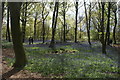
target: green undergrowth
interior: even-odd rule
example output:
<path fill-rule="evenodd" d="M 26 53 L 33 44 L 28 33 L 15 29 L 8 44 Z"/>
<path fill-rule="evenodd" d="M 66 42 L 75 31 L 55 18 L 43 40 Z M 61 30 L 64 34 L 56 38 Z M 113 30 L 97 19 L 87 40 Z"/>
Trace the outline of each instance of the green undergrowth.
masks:
<path fill-rule="evenodd" d="M 1 58 L 8 62 L 8 66 L 12 66 L 15 61 L 15 58 L 5 57 Z"/>
<path fill-rule="evenodd" d="M 61 46 L 63 47 L 59 47 L 53 50 L 50 48 L 46 48 L 36 47 L 26 48 L 26 52 L 29 62 L 25 69 L 29 70 L 33 72 L 38 72 L 42 74 L 42 76 L 45 76 L 61 78 L 61 77 L 64 78 L 113 78 L 120 77 L 117 73 L 118 71 L 117 62 L 106 56 L 100 53 L 93 53 L 92 55 L 92 50 L 85 50 L 86 53 L 77 49 L 73 48 L 70 46 Z"/>
<path fill-rule="evenodd" d="M 26 65 L 24 69 L 33 72 L 37 72 L 41 74 L 43 76 L 45 76 L 53 78 L 116 78 L 120 77 L 117 73 L 119 69 L 118 69 L 118 65 L 116 60 L 112 59 L 107 56 L 104 55 L 100 52 L 95 52 L 89 48 L 83 48 L 75 47 L 77 48 L 70 46 L 72 45 L 65 45 L 63 46 L 57 47 L 54 49 L 53 49 L 46 47 L 25 47 L 26 55 L 28 60 L 28 64 Z M 14 60 L 9 58 L 6 58 L 6 59 L 9 63 L 11 65 L 13 64 Z M 89 50 L 86 50 L 87 49 Z"/>
<path fill-rule="evenodd" d="M 13 48 L 13 46 L 12 42 L 4 41 L 2 41 L 2 48 Z"/>

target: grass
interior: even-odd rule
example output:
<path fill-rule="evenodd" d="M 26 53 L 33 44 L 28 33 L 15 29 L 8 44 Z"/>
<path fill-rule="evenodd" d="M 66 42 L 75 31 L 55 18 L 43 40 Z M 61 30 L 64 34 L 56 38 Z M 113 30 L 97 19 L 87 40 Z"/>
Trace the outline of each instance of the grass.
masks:
<path fill-rule="evenodd" d="M 94 52 L 96 51 L 89 49 L 91 48 L 75 47 L 71 46 L 73 45 L 62 45 L 64 46 L 57 47 L 53 51 L 51 48 L 37 47 L 25 47 L 26 55 L 27 55 L 28 63 L 24 69 L 28 70 L 32 72 L 37 72 L 42 74 L 42 76 L 47 76 L 53 78 L 115 78 L 120 77 L 117 73 L 119 69 L 118 69 L 118 65 L 116 61 L 116 60 L 110 58 L 104 55 L 100 52 Z M 12 66 L 13 60 L 14 59 L 6 59 Z"/>
<path fill-rule="evenodd" d="M 53 50 L 49 49 L 49 48 L 47 49 L 39 47 L 39 50 L 37 51 L 32 51 L 32 47 L 31 49 L 26 49 L 28 57 L 29 55 L 33 56 L 28 58 L 29 62 L 29 64 L 24 68 L 33 72 L 38 72 L 42 74 L 44 76 L 56 77 L 71 78 L 103 78 L 114 78 L 118 77 L 118 74 L 116 74 L 118 70 L 117 63 L 113 60 L 107 57 L 100 53 L 92 54 L 92 50 L 86 50 L 84 51 L 91 54 L 82 53 L 84 52 L 80 50 L 80 51 L 76 49 L 71 47 L 72 46 L 64 46 L 56 48 L 57 53 L 54 53 Z M 62 49 L 64 50 L 61 50 Z"/>

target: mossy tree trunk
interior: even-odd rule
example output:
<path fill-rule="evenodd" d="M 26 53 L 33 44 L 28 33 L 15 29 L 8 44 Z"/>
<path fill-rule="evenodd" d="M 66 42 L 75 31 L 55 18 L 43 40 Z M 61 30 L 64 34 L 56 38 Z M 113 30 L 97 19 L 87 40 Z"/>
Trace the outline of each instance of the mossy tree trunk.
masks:
<path fill-rule="evenodd" d="M 9 2 L 8 4 L 10 9 L 11 23 L 11 29 L 13 42 L 13 46 L 15 54 L 15 64 L 14 62 L 13 67 L 17 68 L 21 68 L 25 66 L 27 62 L 26 56 L 25 53 L 22 42 L 22 33 L 20 29 L 20 12 L 21 4 L 23 3 L 17 2 Z"/>

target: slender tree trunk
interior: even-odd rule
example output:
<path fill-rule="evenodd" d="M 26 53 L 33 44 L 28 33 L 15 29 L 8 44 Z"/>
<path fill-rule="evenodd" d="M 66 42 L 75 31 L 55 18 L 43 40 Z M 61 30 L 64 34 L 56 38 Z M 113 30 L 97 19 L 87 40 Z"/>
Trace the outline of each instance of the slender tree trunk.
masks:
<path fill-rule="evenodd" d="M 42 7 L 43 7 L 42 14 L 42 30 L 43 30 L 42 32 L 43 44 L 45 40 L 45 31 L 44 20 L 45 22 L 44 15 L 44 10 L 45 6 L 43 2 Z"/>
<path fill-rule="evenodd" d="M 108 15 L 107 26 L 106 33 L 105 44 L 107 43 L 107 45 L 109 45 L 110 33 L 110 7 L 111 5 L 109 1 L 108 6 Z"/>
<path fill-rule="evenodd" d="M 37 11 L 36 13 L 34 23 L 34 39 L 36 39 L 36 28 L 37 16 Z"/>
<path fill-rule="evenodd" d="M 51 42 L 49 47 L 53 48 L 54 46 L 54 32 L 55 34 L 54 27 L 55 19 L 55 15 L 57 3 L 55 2 L 54 12 L 53 12 L 52 25 L 52 37 Z"/>
<path fill-rule="evenodd" d="M 43 43 L 45 42 L 45 30 L 44 21 L 45 23 L 44 14 L 44 10 L 45 6 L 43 2 L 42 7 L 43 7 L 42 14 L 42 31 L 43 29 L 42 33 Z"/>
<path fill-rule="evenodd" d="M 62 27 L 60 30 L 61 36 L 61 43 L 63 40 L 63 33 L 62 35 L 63 30 Z"/>
<path fill-rule="evenodd" d="M 76 10 L 76 14 L 75 19 L 76 20 L 75 25 L 76 26 L 75 29 L 75 43 L 77 43 L 77 22 L 78 10 L 78 2 L 76 0 L 76 5 L 75 6 Z"/>
<path fill-rule="evenodd" d="M 42 33 L 43 43 L 45 42 L 45 21 L 49 13 L 49 11 L 45 16 L 44 10 L 45 12 L 45 3 L 42 3 L 42 9 L 43 7 L 42 12 L 42 31 L 43 29 Z"/>
<path fill-rule="evenodd" d="M 13 66 L 13 67 L 17 68 L 21 68 L 25 66 L 27 62 L 27 61 L 25 53 L 22 42 L 22 33 L 20 29 L 20 12 L 21 4 L 23 3 L 17 2 L 9 2 L 8 4 L 10 9 L 11 23 L 11 29 L 13 42 L 13 46 L 15 54 L 15 62 Z"/>
<path fill-rule="evenodd" d="M 23 13 L 23 18 L 22 27 L 23 25 L 22 29 L 22 33 L 23 37 L 22 35 L 23 41 L 24 42 L 25 41 L 26 29 L 27 16 L 27 3 L 26 1 L 25 6 Z"/>
<path fill-rule="evenodd" d="M 8 5 L 7 12 L 7 33 L 6 31 L 7 35 L 6 37 L 8 37 L 8 41 L 11 42 L 10 34 L 9 25 L 9 7 Z"/>
<path fill-rule="evenodd" d="M 106 3 L 102 2 L 102 16 L 101 27 L 102 35 L 101 36 L 102 48 L 102 53 L 105 54 L 106 54 L 106 43 L 105 45 L 106 41 L 105 43 L 104 32 L 104 13 L 105 7 L 104 9 L 105 5 L 105 4 Z"/>
<path fill-rule="evenodd" d="M 81 34 L 82 30 L 80 25 L 80 35 L 79 37 L 81 40 L 82 36 L 82 32 Z"/>
<path fill-rule="evenodd" d="M 6 30 L 6 42 L 8 40 L 8 36 L 7 29 Z"/>
<path fill-rule="evenodd" d="M 89 19 L 88 30 L 89 28 L 88 33 L 88 41 L 91 46 L 90 37 L 90 33 L 91 21 L 91 4 L 90 2 L 89 11 Z"/>
<path fill-rule="evenodd" d="M 116 32 L 117 20 L 117 16 L 116 11 L 114 12 L 115 18 L 114 22 L 115 24 L 115 25 L 113 29 L 113 36 L 114 44 L 116 44 Z"/>
<path fill-rule="evenodd" d="M 43 21 L 43 25 L 42 23 L 43 29 L 43 44 L 45 41 L 45 31 L 44 20 Z"/>
<path fill-rule="evenodd" d="M 53 20 L 52 25 L 52 37 L 51 42 L 49 47 L 54 48 L 55 41 L 54 37 L 55 39 L 55 34 L 57 21 L 58 12 L 59 6 L 59 2 L 55 2 L 55 5 L 53 14 L 53 18 L 52 22 Z M 56 14 L 55 15 L 55 13 L 56 13 Z"/>
<path fill-rule="evenodd" d="M 63 2 L 63 10 L 64 8 L 63 13 L 64 25 L 63 23 L 64 28 L 64 32 L 63 39 L 65 43 L 66 41 L 66 21 L 65 16 L 66 18 L 65 11 L 65 2 Z"/>
<path fill-rule="evenodd" d="M 46 40 L 50 39 L 49 38 L 49 31 L 50 31 L 48 26 L 47 31 L 47 35 Z"/>
<path fill-rule="evenodd" d="M 86 19 L 86 23 L 87 31 L 88 41 L 89 45 L 91 45 L 90 38 L 90 27 L 88 21 L 87 11 L 86 6 L 86 2 L 84 1 L 85 13 Z"/>

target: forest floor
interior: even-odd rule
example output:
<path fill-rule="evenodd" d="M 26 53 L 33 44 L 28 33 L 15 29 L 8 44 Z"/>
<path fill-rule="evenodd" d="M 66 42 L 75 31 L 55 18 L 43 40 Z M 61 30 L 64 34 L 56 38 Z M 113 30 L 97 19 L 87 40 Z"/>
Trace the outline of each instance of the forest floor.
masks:
<path fill-rule="evenodd" d="M 82 47 L 81 51 L 82 53 L 82 49 L 84 49 L 83 52 L 84 54 L 84 50 L 88 50 L 89 51 L 85 53 L 88 54 L 92 53 L 91 52 L 90 50 L 94 50 L 95 54 L 96 53 L 101 51 L 101 48 L 99 46 L 95 46 L 91 47 L 87 44 L 85 43 L 87 42 L 80 43 L 76 43 L 78 44 L 74 43 L 70 42 L 71 43 L 67 42 L 69 43 L 56 43 L 56 48 L 66 46 L 72 46 L 73 49 L 80 48 Z M 13 66 L 12 68 L 9 64 L 8 66 L 9 62 L 5 59 L 8 58 L 14 58 L 14 53 L 13 48 L 7 47 L 8 48 L 4 47 L 6 48 L 3 47 L 2 52 L 2 74 L 4 74 L 13 69 Z M 3 75 L 3 77 L 10 78 L 10 79 L 13 78 L 49 78 L 49 75 L 48 77 L 46 76 L 42 76 L 40 73 L 36 72 L 32 72 L 29 70 L 24 69 L 20 71 L 15 73 L 15 75 L 13 70 L 13 75 Z M 120 52 L 120 44 L 115 44 L 117 45 L 112 45 L 111 47 L 109 46 L 108 45 L 107 50 L 110 54 L 109 57 L 111 58 L 112 55 L 113 57 L 113 54 L 116 54 L 116 58 Z M 25 48 L 33 48 L 34 46 L 34 49 L 31 49 L 37 51 L 38 48 L 35 47 L 41 47 L 46 49 L 50 47 L 47 47 L 50 45 L 46 44 L 41 44 L 38 42 L 35 43 L 30 45 L 27 44 L 29 43 L 24 44 Z M 68 53 L 74 53 L 77 51 L 75 50 L 74 50 L 71 52 Z M 93 45 L 97 44 L 96 42 L 92 42 L 92 44 L 95 44 Z M 58 53 L 58 51 L 56 52 L 55 50 L 54 52 L 51 53 L 55 53 L 55 56 L 57 52 Z M 43 56 L 48 56 L 52 54 L 47 54 Z M 112 52 L 108 50 L 112 49 L 113 50 Z"/>
<path fill-rule="evenodd" d="M 33 73 L 27 70 L 23 70 L 25 69 L 22 70 L 17 73 L 15 74 L 14 75 L 15 71 L 12 71 L 14 72 L 4 76 L 3 77 L 7 78 L 11 78 L 9 79 L 14 78 L 45 78 L 40 75 L 42 74 L 37 73 Z M 12 48 L 8 49 L 2 49 L 2 54 L 3 52 L 2 57 L 3 57 L 2 62 L 2 74 L 8 73 L 7 72 L 12 70 L 14 68 L 11 66 L 9 66 L 7 61 L 3 59 L 5 58 L 4 57 L 14 58 L 14 52 Z M 10 74 L 14 74 L 10 76 L 9 77 Z"/>

